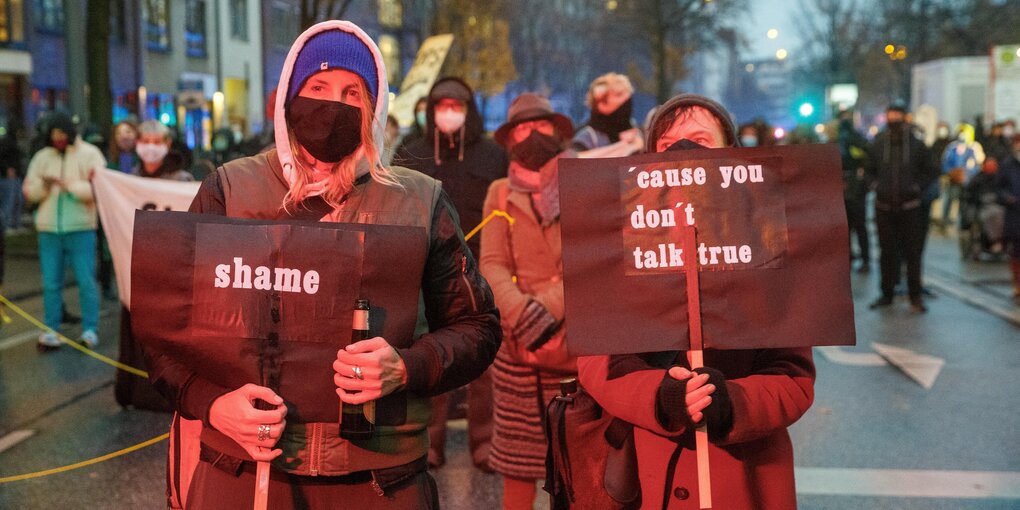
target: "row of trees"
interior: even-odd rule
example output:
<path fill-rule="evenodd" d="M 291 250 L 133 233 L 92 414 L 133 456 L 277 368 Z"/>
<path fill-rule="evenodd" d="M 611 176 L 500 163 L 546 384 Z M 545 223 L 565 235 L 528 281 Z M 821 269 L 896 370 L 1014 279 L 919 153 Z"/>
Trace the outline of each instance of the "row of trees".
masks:
<path fill-rule="evenodd" d="M 489 96 L 503 92 L 508 83 L 515 82 L 517 90 L 534 90 L 581 98 L 593 76 L 612 70 L 628 72 L 640 90 L 661 101 L 673 94 L 676 82 L 687 74 L 687 58 L 698 51 L 722 43 L 735 47 L 741 42 L 732 35 L 738 13 L 748 9 L 748 0 L 489 0 L 485 2 L 470 0 L 401 0 L 405 32 L 416 33 L 420 41 L 434 33 L 454 33 L 455 39 L 443 72 L 464 77 L 483 94 Z M 109 81 L 105 57 L 108 53 L 110 0 L 87 0 L 87 52 L 91 56 L 88 69 L 90 119 L 101 126 L 109 126 L 110 112 Z M 298 0 L 300 30 L 322 20 L 344 18 L 353 8 L 353 0 Z M 571 115 L 584 117 L 584 107 L 579 99 Z"/>
<path fill-rule="evenodd" d="M 577 98 L 568 113 L 578 118 L 583 117 L 585 108 L 581 99 L 593 77 L 608 71 L 627 72 L 641 91 L 663 101 L 675 92 L 676 83 L 687 75 L 688 57 L 699 50 L 722 45 L 736 46 L 741 43 L 733 27 L 750 5 L 747 0 L 623 0 L 618 2 L 601 0 L 490 0 L 484 3 L 468 0 L 425 0 L 405 3 L 426 33 L 453 33 L 456 38 L 443 72 L 464 76 L 481 92 L 488 95 L 500 93 L 512 80 L 516 89 L 558 93 Z"/>
<path fill-rule="evenodd" d="M 570 114 L 579 119 L 585 114 L 581 99 L 592 77 L 613 70 L 629 73 L 637 88 L 660 103 L 678 91 L 678 85 L 688 74 L 693 56 L 709 51 L 725 61 L 721 67 L 729 73 L 724 101 L 753 100 L 755 93 L 738 56 L 750 44 L 736 27 L 754 27 L 749 0 L 468 0 L 401 0 L 405 30 L 416 34 L 420 40 L 434 33 L 454 33 L 455 40 L 443 72 L 464 77 L 484 95 L 500 94 L 510 82 L 518 90 L 532 90 L 578 98 Z M 941 57 L 987 54 L 990 45 L 1020 42 L 1020 0 L 903 0 L 895 2 L 872 0 L 799 0 L 797 24 L 804 45 L 796 52 L 799 93 L 819 92 L 832 83 L 857 82 L 863 100 L 878 109 L 892 98 L 908 99 L 911 65 Z M 88 0 L 89 85 L 92 91 L 110 90 L 103 49 L 108 37 L 109 0 Z M 344 18 L 353 0 L 299 0 L 301 29 L 323 19 Z M 93 120 L 109 122 L 109 99 L 94 93 L 89 102 Z M 892 59 L 884 50 L 890 44 L 905 50 Z"/>
<path fill-rule="evenodd" d="M 749 0 L 491 0 L 483 6 L 468 0 L 429 0 L 412 3 L 430 33 L 453 32 L 456 37 L 446 71 L 468 77 L 485 94 L 496 94 L 512 79 L 519 89 L 538 90 L 581 98 L 593 76 L 612 70 L 627 72 L 639 90 L 661 102 L 678 91 L 679 83 L 688 75 L 694 55 L 709 51 L 727 74 L 724 102 L 753 100 L 757 93 L 739 56 L 750 44 L 739 27 L 751 27 L 750 33 L 762 32 L 751 17 Z M 1020 42 L 1020 0 L 904 0 L 890 3 L 877 0 L 799 0 L 795 21 L 804 45 L 793 52 L 798 96 L 820 97 L 826 86 L 836 83 L 858 83 L 864 108 L 880 109 L 893 99 L 909 99 L 911 66 L 938 58 L 987 54 L 992 45 Z M 577 101 L 574 117 L 584 117 L 584 107 Z M 894 47 L 894 55 L 885 52 L 888 44 Z"/>

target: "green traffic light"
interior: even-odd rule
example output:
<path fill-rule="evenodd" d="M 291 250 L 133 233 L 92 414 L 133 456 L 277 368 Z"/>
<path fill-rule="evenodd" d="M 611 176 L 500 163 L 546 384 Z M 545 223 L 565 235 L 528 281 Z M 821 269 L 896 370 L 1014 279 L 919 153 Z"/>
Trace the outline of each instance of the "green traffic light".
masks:
<path fill-rule="evenodd" d="M 814 106 L 810 103 L 806 102 L 801 104 L 799 108 L 799 112 L 802 117 L 808 117 L 812 115 L 814 111 Z"/>

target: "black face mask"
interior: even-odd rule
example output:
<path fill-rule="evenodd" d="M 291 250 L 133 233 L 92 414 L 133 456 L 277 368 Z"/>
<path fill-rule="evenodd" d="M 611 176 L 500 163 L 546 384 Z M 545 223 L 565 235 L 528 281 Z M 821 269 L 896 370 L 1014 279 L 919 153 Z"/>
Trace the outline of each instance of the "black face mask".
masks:
<path fill-rule="evenodd" d="M 522 141 L 514 145 L 510 150 L 511 158 L 527 169 L 537 171 L 544 165 L 561 151 L 560 143 L 557 138 L 543 134 L 537 131 L 532 131 L 528 137 Z"/>
<path fill-rule="evenodd" d="M 297 95 L 287 107 L 286 119 L 300 145 L 305 148 L 312 157 L 319 161 L 331 163 L 336 163 L 354 152 L 361 143 L 361 109 L 339 102 L 313 99 Z"/>
<path fill-rule="evenodd" d="M 592 108 L 590 125 L 597 130 L 606 133 L 612 142 L 619 142 L 619 133 L 632 128 L 630 121 L 632 115 L 633 107 L 632 99 L 629 99 L 623 103 L 614 111 L 607 115 L 603 115 L 596 108 Z"/>
<path fill-rule="evenodd" d="M 893 143 L 898 144 L 902 143 L 904 136 L 904 125 L 905 125 L 904 121 L 892 121 L 887 123 L 887 128 L 889 132 L 890 139 Z"/>
<path fill-rule="evenodd" d="M 684 138 L 679 140 L 675 142 L 665 149 L 665 151 L 680 151 L 698 149 L 704 149 L 709 148 L 699 144 L 688 139 Z"/>

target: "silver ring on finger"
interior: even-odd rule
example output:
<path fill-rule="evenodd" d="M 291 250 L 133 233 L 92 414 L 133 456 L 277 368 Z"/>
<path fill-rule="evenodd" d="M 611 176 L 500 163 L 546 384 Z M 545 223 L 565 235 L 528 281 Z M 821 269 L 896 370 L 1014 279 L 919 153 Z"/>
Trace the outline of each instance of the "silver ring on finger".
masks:
<path fill-rule="evenodd" d="M 263 425 L 259 425 L 258 430 L 257 439 L 259 442 L 263 441 L 269 437 L 271 430 L 271 425 L 265 424 L 261 424 Z"/>
<path fill-rule="evenodd" d="M 364 380 L 363 372 L 361 367 L 357 365 L 353 365 L 353 377 L 356 379 L 360 380 Z"/>

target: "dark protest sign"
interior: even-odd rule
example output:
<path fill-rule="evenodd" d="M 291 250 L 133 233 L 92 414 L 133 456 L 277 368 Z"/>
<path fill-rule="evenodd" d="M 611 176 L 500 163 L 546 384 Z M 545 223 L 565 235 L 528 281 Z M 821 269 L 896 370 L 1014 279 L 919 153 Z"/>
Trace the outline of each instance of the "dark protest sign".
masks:
<path fill-rule="evenodd" d="M 418 298 L 427 245 L 424 229 L 400 226 L 231 219 L 222 216 L 169 212 L 140 211 L 136 212 L 132 260 L 132 328 L 147 350 L 164 354 L 196 371 L 201 376 L 224 387 L 237 388 L 248 382 L 260 384 L 260 364 L 268 354 L 274 357 L 279 377 L 278 391 L 288 404 L 288 418 L 300 422 L 336 422 L 339 416 L 332 367 L 338 349 L 350 344 L 354 305 L 357 299 L 371 300 L 371 334 L 381 336 L 395 346 L 410 345 L 417 317 Z M 278 350 L 267 352 L 267 338 L 278 338 Z M 401 406 L 388 406 L 381 400 L 376 412 L 383 413 Z"/>
<path fill-rule="evenodd" d="M 689 349 L 685 265 L 696 261 L 699 267 L 704 347 L 718 349 L 772 348 L 820 345 L 853 345 L 855 338 L 849 276 L 848 237 L 841 178 L 841 163 L 835 146 L 808 145 L 755 148 L 703 149 L 608 159 L 565 159 L 560 161 L 560 190 L 566 317 L 570 318 L 569 350 L 576 354 L 615 354 Z M 696 246 L 685 246 L 683 229 L 693 226 L 697 232 Z"/>

